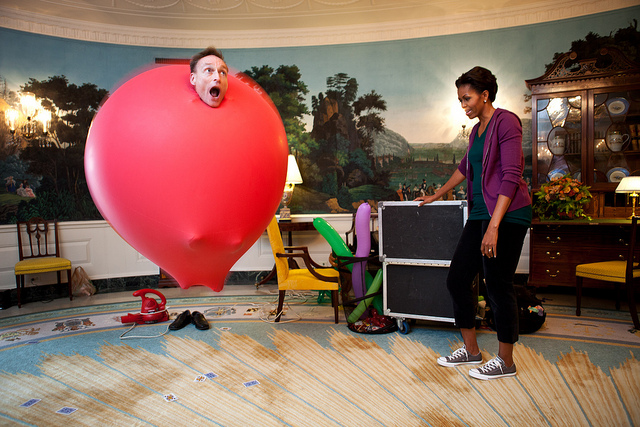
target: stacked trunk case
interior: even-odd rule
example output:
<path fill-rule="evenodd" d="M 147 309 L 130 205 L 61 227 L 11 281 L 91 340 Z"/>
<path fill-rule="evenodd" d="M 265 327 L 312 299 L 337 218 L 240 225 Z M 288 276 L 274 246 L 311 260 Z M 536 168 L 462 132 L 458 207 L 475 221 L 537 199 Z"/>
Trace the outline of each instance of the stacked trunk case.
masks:
<path fill-rule="evenodd" d="M 451 260 L 467 218 L 467 201 L 445 201 L 435 202 L 419 207 L 419 202 L 379 202 L 378 218 L 379 252 L 384 271 L 383 290 L 383 300 L 384 314 L 397 318 L 401 333 L 409 328 L 405 319 L 419 319 L 454 323 L 452 302 L 445 284 Z"/>

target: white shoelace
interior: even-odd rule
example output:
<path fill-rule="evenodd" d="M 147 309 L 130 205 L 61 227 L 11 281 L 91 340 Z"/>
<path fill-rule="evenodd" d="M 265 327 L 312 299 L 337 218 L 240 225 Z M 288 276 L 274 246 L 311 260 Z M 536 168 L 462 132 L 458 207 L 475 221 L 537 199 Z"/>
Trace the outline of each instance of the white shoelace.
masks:
<path fill-rule="evenodd" d="M 478 372 L 483 373 L 488 372 L 496 368 L 499 368 L 502 373 L 503 369 L 503 365 L 502 360 L 497 357 L 492 359 L 484 365 L 479 368 L 478 367 Z"/>
<path fill-rule="evenodd" d="M 458 357 L 459 356 L 467 356 L 468 358 L 468 352 L 467 352 L 465 347 L 464 346 L 460 348 L 459 348 L 452 353 L 447 359 L 450 360 L 452 360 Z"/>

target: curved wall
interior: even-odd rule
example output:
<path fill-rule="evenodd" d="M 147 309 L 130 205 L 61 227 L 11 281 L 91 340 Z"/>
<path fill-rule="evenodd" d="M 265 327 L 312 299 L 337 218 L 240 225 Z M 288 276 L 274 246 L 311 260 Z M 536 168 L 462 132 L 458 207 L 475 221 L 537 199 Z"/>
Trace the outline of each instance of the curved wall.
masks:
<path fill-rule="evenodd" d="M 297 65 L 310 92 L 308 98 L 326 89 L 326 78 L 341 71 L 357 78 L 361 94 L 374 90 L 383 95 L 388 105 L 387 125 L 413 143 L 445 141 L 460 128 L 455 113 L 459 112 L 453 82 L 460 73 L 480 64 L 492 69 L 500 81 L 500 104 L 523 116 L 525 87 L 524 80 L 540 76 L 555 52 L 568 50 L 572 41 L 583 38 L 590 32 L 607 34 L 640 19 L 640 5 L 630 8 L 527 25 L 507 21 L 505 28 L 456 34 L 351 44 L 346 37 L 341 44 L 288 47 L 284 40 L 279 47 L 259 48 L 257 37 L 252 48 L 231 47 L 223 49 L 228 63 L 236 69 L 243 70 L 256 66 L 269 65 L 275 68 L 282 64 Z M 31 78 L 42 80 L 54 75 L 65 75 L 71 83 L 80 84 L 89 82 L 110 90 L 137 69 L 152 63 L 156 57 L 187 58 L 200 48 L 172 48 L 129 45 L 80 40 L 41 34 L 6 28 L 6 18 L 0 15 L 2 49 L 0 53 L 0 76 L 7 81 L 7 90 L 17 90 Z M 141 270 L 148 271 L 148 264 L 142 259 L 123 261 L 123 265 L 87 263 L 83 252 L 73 265 L 83 265 L 92 277 L 141 274 L 139 269 L 129 268 L 127 263 L 146 266 Z M 260 241 L 233 269 L 250 270 L 271 265 L 269 247 Z M 15 286 L 12 279 L 12 262 L 4 263 L 0 268 L 0 289 Z M 12 227 L 0 227 L 0 252 L 12 251 Z M 312 245 L 314 251 L 324 254 L 326 244 L 310 236 L 302 236 L 311 240 L 300 243 Z M 92 232 L 82 231 L 90 235 L 103 233 L 103 223 Z M 207 40 L 201 44 L 225 45 L 214 39 Z M 346 226 L 351 221 L 340 219 Z"/>
<path fill-rule="evenodd" d="M 41 0 L 4 0 L 0 8 L 0 27 L 27 32 L 84 41 L 136 46 L 198 49 L 214 40 L 219 48 L 250 48 L 329 45 L 412 39 L 483 31 L 550 22 L 614 11 L 638 5 L 637 0 L 513 0 L 506 2 L 499 0 L 485 0 L 476 3 L 460 0 L 369 2 L 363 6 L 358 1 L 296 0 L 273 1 L 255 0 L 232 0 L 221 3 L 207 0 L 158 0 L 109 2 L 89 0 L 80 3 L 62 0 L 48 0 L 46 9 Z"/>

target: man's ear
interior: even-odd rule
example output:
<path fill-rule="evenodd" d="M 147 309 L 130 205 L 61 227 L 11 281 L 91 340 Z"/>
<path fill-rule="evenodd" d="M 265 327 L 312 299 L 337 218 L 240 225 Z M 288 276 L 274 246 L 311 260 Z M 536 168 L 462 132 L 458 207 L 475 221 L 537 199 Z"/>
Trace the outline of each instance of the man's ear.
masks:
<path fill-rule="evenodd" d="M 196 78 L 195 73 L 191 73 L 190 76 L 190 83 L 193 85 L 195 85 Z"/>

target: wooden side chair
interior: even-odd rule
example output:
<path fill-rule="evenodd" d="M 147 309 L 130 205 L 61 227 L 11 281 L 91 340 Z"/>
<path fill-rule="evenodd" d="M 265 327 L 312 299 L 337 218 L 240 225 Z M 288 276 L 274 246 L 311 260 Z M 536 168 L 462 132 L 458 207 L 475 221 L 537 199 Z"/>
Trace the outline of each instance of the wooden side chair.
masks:
<path fill-rule="evenodd" d="M 279 295 L 277 312 L 275 322 L 280 322 L 285 295 L 287 290 L 306 290 L 331 291 L 331 298 L 335 316 L 335 324 L 339 323 L 338 316 L 338 292 L 340 285 L 339 272 L 332 268 L 323 267 L 311 259 L 308 248 L 303 246 L 284 246 L 281 234 L 275 215 L 267 229 L 267 231 L 276 266 Z M 305 268 L 291 269 L 288 260 L 298 258 L 304 261 Z"/>
<path fill-rule="evenodd" d="M 626 260 L 619 260 L 581 264 L 576 266 L 576 315 L 580 317 L 581 311 L 581 302 L 583 279 L 585 278 L 610 282 L 615 283 L 617 291 L 622 283 L 625 285 L 627 292 L 627 297 L 629 308 L 633 323 L 635 329 L 640 329 L 640 324 L 635 299 L 635 286 L 640 283 L 640 268 L 639 257 L 637 246 L 637 227 L 638 217 L 634 216 L 632 219 L 631 232 L 628 255 Z M 616 301 L 616 308 L 619 308 L 619 301 Z"/>
<path fill-rule="evenodd" d="M 71 284 L 71 261 L 60 256 L 60 251 L 58 235 L 58 222 L 35 217 L 27 221 L 17 222 L 19 262 L 14 267 L 16 279 L 18 307 L 21 308 L 21 291 L 24 287 L 25 274 L 38 274 L 57 271 L 58 284 L 61 285 L 61 271 L 66 271 L 70 301 L 73 299 Z"/>

